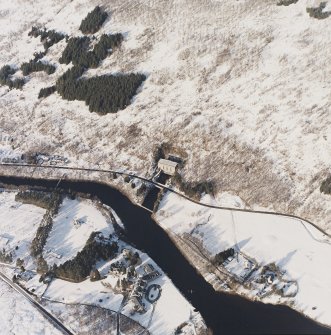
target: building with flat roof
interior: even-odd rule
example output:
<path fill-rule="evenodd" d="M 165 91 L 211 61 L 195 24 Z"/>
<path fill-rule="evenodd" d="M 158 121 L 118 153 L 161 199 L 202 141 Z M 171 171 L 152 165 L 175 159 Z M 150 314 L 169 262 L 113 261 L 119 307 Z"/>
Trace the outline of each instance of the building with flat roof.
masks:
<path fill-rule="evenodd" d="M 168 160 L 164 159 L 160 159 L 158 163 L 158 168 L 166 174 L 171 175 L 171 176 L 175 174 L 177 169 L 178 163 Z"/>

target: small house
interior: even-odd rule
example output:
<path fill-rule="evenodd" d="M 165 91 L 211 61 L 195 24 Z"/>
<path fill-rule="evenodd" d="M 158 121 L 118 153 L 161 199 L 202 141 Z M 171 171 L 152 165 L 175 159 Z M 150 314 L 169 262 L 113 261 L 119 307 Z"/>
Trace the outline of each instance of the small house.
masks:
<path fill-rule="evenodd" d="M 124 258 L 128 258 L 128 259 L 132 257 L 132 251 L 130 249 L 124 248 L 122 251 L 123 256 Z"/>
<path fill-rule="evenodd" d="M 74 226 L 78 228 L 79 227 L 83 224 L 85 223 L 83 218 L 74 218 L 73 222 Z"/>
<path fill-rule="evenodd" d="M 171 175 L 171 176 L 175 174 L 177 169 L 178 163 L 168 160 L 164 159 L 160 159 L 158 163 L 158 168 L 166 174 Z"/>
<path fill-rule="evenodd" d="M 149 274 L 155 271 L 154 267 L 153 266 L 153 265 L 148 263 L 148 265 L 147 263 L 144 267 L 144 270 L 146 274 Z"/>
<path fill-rule="evenodd" d="M 131 314 L 135 314 L 133 313 L 137 312 L 141 314 L 145 312 L 146 312 L 145 308 L 142 302 L 139 298 L 135 297 L 131 297 L 128 302 L 129 307 L 131 310 Z"/>
<path fill-rule="evenodd" d="M 101 277 L 100 273 L 97 269 L 93 269 L 90 274 L 90 281 L 97 281 L 101 279 Z"/>

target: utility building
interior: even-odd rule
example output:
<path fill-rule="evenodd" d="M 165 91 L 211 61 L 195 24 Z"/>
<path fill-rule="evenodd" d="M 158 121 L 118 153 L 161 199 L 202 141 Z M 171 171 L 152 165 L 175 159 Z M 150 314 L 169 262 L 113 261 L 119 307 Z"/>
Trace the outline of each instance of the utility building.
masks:
<path fill-rule="evenodd" d="M 164 159 L 160 159 L 158 163 L 158 168 L 164 172 L 164 173 L 172 176 L 173 175 L 176 173 L 176 168 L 177 170 L 178 163 L 168 160 Z"/>

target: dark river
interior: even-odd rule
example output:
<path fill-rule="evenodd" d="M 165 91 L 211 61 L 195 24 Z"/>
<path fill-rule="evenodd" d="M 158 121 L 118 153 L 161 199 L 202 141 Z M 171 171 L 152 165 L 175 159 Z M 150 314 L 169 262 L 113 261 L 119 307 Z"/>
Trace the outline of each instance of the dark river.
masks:
<path fill-rule="evenodd" d="M 63 180 L 60 184 L 59 188 L 78 192 L 87 193 L 93 196 L 97 196 L 102 202 L 112 207 L 124 223 L 128 239 L 138 248 L 147 252 L 168 275 L 177 287 L 196 309 L 200 311 L 207 324 L 212 330 L 214 334 L 313 334 L 331 334 L 331 330 L 323 327 L 285 306 L 276 306 L 249 301 L 238 296 L 215 292 L 213 288 L 205 281 L 187 261 L 167 235 L 152 219 L 150 213 L 142 208 L 131 203 L 128 198 L 118 191 L 106 185 L 93 182 L 79 182 Z M 0 177 L 0 182 L 19 186 L 20 185 L 40 186 L 50 188 L 55 186 L 57 181 L 26 179 L 11 177 Z"/>

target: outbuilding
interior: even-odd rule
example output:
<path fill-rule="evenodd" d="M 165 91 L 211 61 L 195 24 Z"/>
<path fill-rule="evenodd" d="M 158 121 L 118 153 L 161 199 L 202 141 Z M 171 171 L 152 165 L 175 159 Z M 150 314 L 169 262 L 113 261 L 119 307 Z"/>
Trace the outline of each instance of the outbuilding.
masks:
<path fill-rule="evenodd" d="M 158 168 L 164 172 L 165 173 L 172 176 L 173 175 L 176 173 L 176 168 L 177 170 L 178 163 L 168 160 L 164 159 L 160 159 L 158 163 Z"/>

